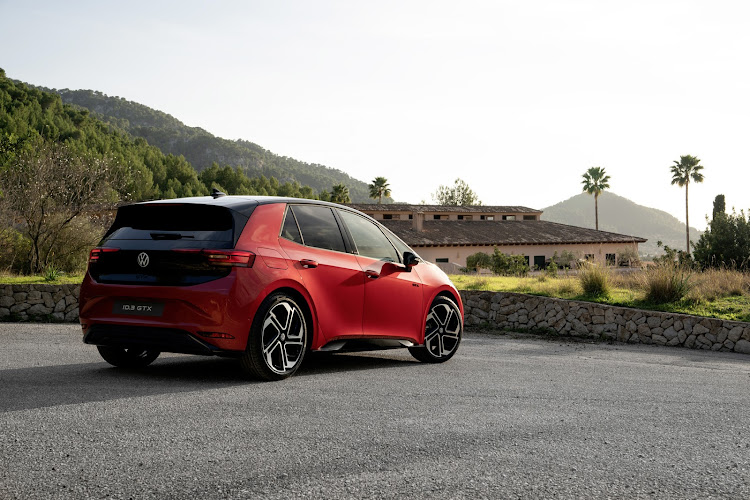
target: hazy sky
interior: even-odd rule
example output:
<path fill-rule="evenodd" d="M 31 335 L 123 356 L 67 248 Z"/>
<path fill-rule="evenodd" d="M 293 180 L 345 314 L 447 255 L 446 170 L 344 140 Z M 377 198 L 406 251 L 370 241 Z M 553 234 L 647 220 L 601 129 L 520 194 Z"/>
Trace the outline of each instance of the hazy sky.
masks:
<path fill-rule="evenodd" d="M 749 208 L 750 163 L 744 149 L 750 137 L 750 3 L 743 1 L 460 1 L 229 1 L 27 2 L 0 0 L 0 65 L 11 78 L 55 88 L 93 89 L 148 105 L 227 139 L 248 139 L 276 153 L 337 168 L 369 183 L 376 175 L 388 177 L 396 201 L 429 202 L 436 188 L 461 176 L 476 190 L 484 204 L 518 204 L 540 209 L 581 192 L 581 175 L 590 166 L 603 166 L 611 176 L 611 190 L 638 203 L 666 210 L 684 221 L 684 190 L 670 184 L 670 164 L 684 154 L 698 155 L 704 165 L 705 183 L 690 188 L 690 224 L 703 228 L 715 194 L 725 193 L 728 207 Z"/>

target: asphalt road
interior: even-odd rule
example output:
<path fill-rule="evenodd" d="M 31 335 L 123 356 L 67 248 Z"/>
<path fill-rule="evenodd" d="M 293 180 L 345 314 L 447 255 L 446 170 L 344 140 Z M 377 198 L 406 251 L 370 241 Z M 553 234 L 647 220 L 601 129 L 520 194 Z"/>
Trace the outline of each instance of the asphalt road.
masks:
<path fill-rule="evenodd" d="M 102 362 L 93 347 L 81 345 L 77 325 L 0 324 L 0 498 L 422 498 L 750 498 L 750 357 L 728 353 L 701 352 L 672 348 L 562 342 L 529 337 L 468 333 L 454 360 L 433 367 L 413 361 L 405 350 L 311 358 L 294 378 L 273 384 L 242 381 L 232 360 L 168 355 L 141 372 L 120 371 Z"/>

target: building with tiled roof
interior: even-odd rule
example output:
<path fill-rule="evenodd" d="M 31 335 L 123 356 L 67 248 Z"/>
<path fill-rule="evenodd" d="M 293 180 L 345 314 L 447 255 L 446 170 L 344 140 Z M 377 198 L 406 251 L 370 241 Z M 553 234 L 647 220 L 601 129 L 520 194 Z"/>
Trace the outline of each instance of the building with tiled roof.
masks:
<path fill-rule="evenodd" d="M 449 206 L 396 204 L 392 205 L 370 204 L 350 204 L 348 205 L 371 216 L 387 227 L 418 252 L 422 258 L 437 263 L 450 270 L 466 266 L 466 257 L 477 252 L 492 254 L 495 248 L 507 254 L 524 255 L 531 266 L 544 267 L 556 253 L 560 256 L 563 251 L 571 252 L 579 258 L 607 263 L 613 265 L 619 262 L 618 255 L 638 250 L 638 244 L 648 241 L 644 238 L 539 220 L 543 211 L 520 206 Z"/>

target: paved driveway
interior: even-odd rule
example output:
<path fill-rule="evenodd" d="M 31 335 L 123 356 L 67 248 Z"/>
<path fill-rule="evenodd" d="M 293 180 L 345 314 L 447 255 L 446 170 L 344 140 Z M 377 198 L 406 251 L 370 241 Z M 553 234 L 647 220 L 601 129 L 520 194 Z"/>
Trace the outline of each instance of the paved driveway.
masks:
<path fill-rule="evenodd" d="M 81 345 L 77 326 L 0 324 L 0 498 L 388 498 L 405 497 L 454 498 L 609 497 L 750 498 L 750 356 L 643 346 L 572 343 L 525 337 L 468 333 L 455 359 L 438 367 L 416 363 L 405 350 L 311 358 L 299 375 L 280 383 L 242 382 L 232 360 L 169 355 L 142 372 L 122 372 L 103 363 L 93 347 Z"/>

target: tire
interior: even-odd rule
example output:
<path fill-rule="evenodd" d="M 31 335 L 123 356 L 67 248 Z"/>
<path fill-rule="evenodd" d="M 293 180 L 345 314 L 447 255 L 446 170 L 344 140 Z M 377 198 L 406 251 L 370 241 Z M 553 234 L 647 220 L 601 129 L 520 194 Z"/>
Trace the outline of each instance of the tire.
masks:
<path fill-rule="evenodd" d="M 413 357 L 422 362 L 431 363 L 442 363 L 451 358 L 457 350 L 461 340 L 463 329 L 463 322 L 460 310 L 454 301 L 444 296 L 439 296 L 433 301 L 425 323 L 425 342 L 423 346 L 410 347 L 409 350 Z"/>
<path fill-rule="evenodd" d="M 245 374 L 253 378 L 269 381 L 275 381 L 287 378 L 294 374 L 302 363 L 307 350 L 310 336 L 307 317 L 295 298 L 283 293 L 274 293 L 265 299 L 255 316 L 251 329 L 246 350 L 240 359 L 241 366 Z"/>
<path fill-rule="evenodd" d="M 153 351 L 135 347 L 129 347 L 131 348 L 112 346 L 96 346 L 103 359 L 113 366 L 124 368 L 141 368 L 147 366 L 157 359 L 160 354 L 160 351 Z"/>

